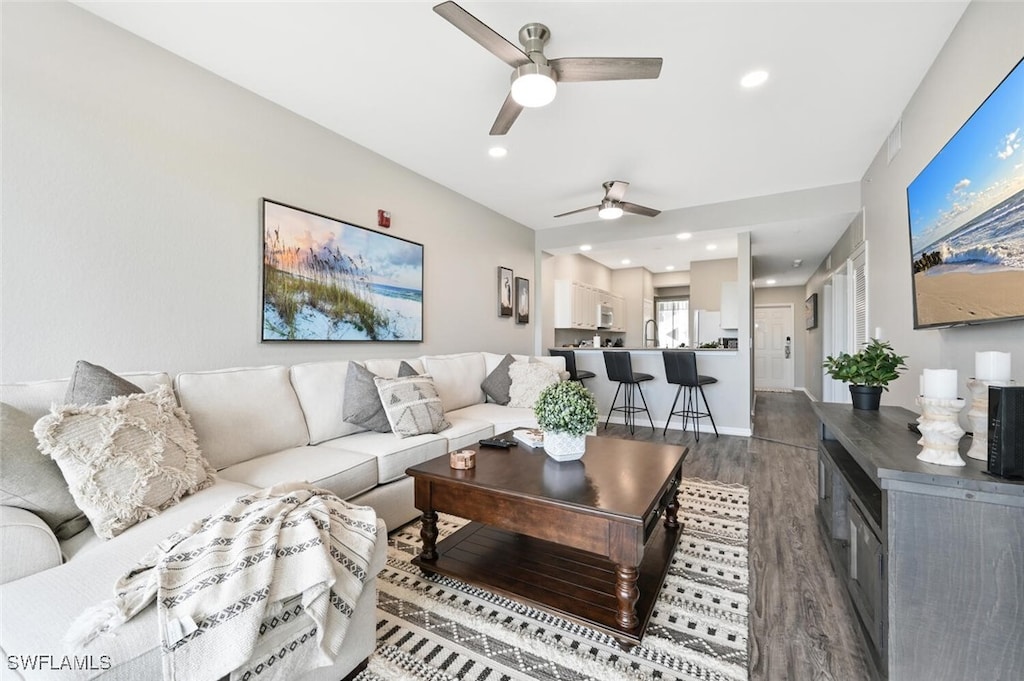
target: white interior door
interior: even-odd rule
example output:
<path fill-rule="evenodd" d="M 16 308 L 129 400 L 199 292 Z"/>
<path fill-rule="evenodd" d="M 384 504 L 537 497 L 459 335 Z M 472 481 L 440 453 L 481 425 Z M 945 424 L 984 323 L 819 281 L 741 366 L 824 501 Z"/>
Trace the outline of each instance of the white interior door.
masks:
<path fill-rule="evenodd" d="M 845 268 L 841 268 L 824 287 L 823 294 L 824 313 L 823 317 L 824 331 L 823 356 L 834 356 L 849 349 L 850 340 L 849 323 L 849 301 Z M 828 402 L 849 403 L 851 399 L 846 384 L 833 379 L 822 370 L 823 392 L 823 401 Z"/>
<path fill-rule="evenodd" d="M 771 390 L 780 391 L 793 389 L 794 378 L 793 336 L 794 330 L 792 305 L 781 305 L 777 306 L 756 306 L 754 317 L 754 380 L 755 390 Z"/>

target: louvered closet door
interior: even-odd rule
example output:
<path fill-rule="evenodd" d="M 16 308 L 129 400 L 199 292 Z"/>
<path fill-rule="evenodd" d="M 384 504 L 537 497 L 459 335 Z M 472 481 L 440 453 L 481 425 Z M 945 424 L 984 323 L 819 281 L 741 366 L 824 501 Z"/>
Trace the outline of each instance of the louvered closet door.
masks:
<path fill-rule="evenodd" d="M 851 318 L 852 346 L 855 350 L 859 350 L 869 341 L 868 310 L 867 255 L 867 246 L 865 242 L 861 249 L 851 258 L 850 263 L 851 284 L 850 289 L 851 298 L 850 302 Z"/>

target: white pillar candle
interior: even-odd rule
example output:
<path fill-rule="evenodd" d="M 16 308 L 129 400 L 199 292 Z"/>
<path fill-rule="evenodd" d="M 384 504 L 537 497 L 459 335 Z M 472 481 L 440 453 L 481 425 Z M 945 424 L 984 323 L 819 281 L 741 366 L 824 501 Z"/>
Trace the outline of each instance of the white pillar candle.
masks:
<path fill-rule="evenodd" d="M 987 351 L 975 353 L 975 379 L 982 381 L 1009 381 L 1011 373 L 1011 357 L 1010 353 Z"/>
<path fill-rule="evenodd" d="M 957 371 L 946 369 L 924 369 L 923 376 L 923 396 L 932 399 L 957 399 Z"/>

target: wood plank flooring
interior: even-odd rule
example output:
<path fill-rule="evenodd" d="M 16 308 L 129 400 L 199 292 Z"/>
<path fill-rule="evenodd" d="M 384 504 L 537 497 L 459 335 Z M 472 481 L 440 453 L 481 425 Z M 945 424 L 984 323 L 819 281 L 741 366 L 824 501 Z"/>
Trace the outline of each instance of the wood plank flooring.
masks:
<path fill-rule="evenodd" d="M 799 681 L 812 680 L 859 681 L 871 678 L 856 618 L 829 563 L 815 519 L 817 422 L 804 393 L 757 393 L 753 438 L 702 434 L 698 444 L 691 433 L 670 429 L 664 438 L 660 429 L 638 428 L 632 437 L 624 426 L 597 427 L 599 433 L 622 438 L 681 444 L 691 448 L 683 468 L 683 476 L 745 484 L 750 490 L 750 624 L 749 659 L 751 681 Z"/>

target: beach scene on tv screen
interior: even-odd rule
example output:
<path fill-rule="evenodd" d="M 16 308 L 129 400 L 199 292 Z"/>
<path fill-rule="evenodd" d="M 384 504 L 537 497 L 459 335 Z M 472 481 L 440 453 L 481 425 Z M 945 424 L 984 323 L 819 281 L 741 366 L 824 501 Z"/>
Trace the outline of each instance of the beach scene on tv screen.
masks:
<path fill-rule="evenodd" d="M 263 340 L 369 340 L 420 341 L 423 337 L 422 318 L 423 249 L 422 245 L 269 201 L 264 201 Z"/>
<path fill-rule="evenodd" d="M 963 323 L 1024 316 L 1024 122 L 1024 62 L 1020 63 L 937 155 L 907 189 L 915 297 L 917 326 Z"/>

